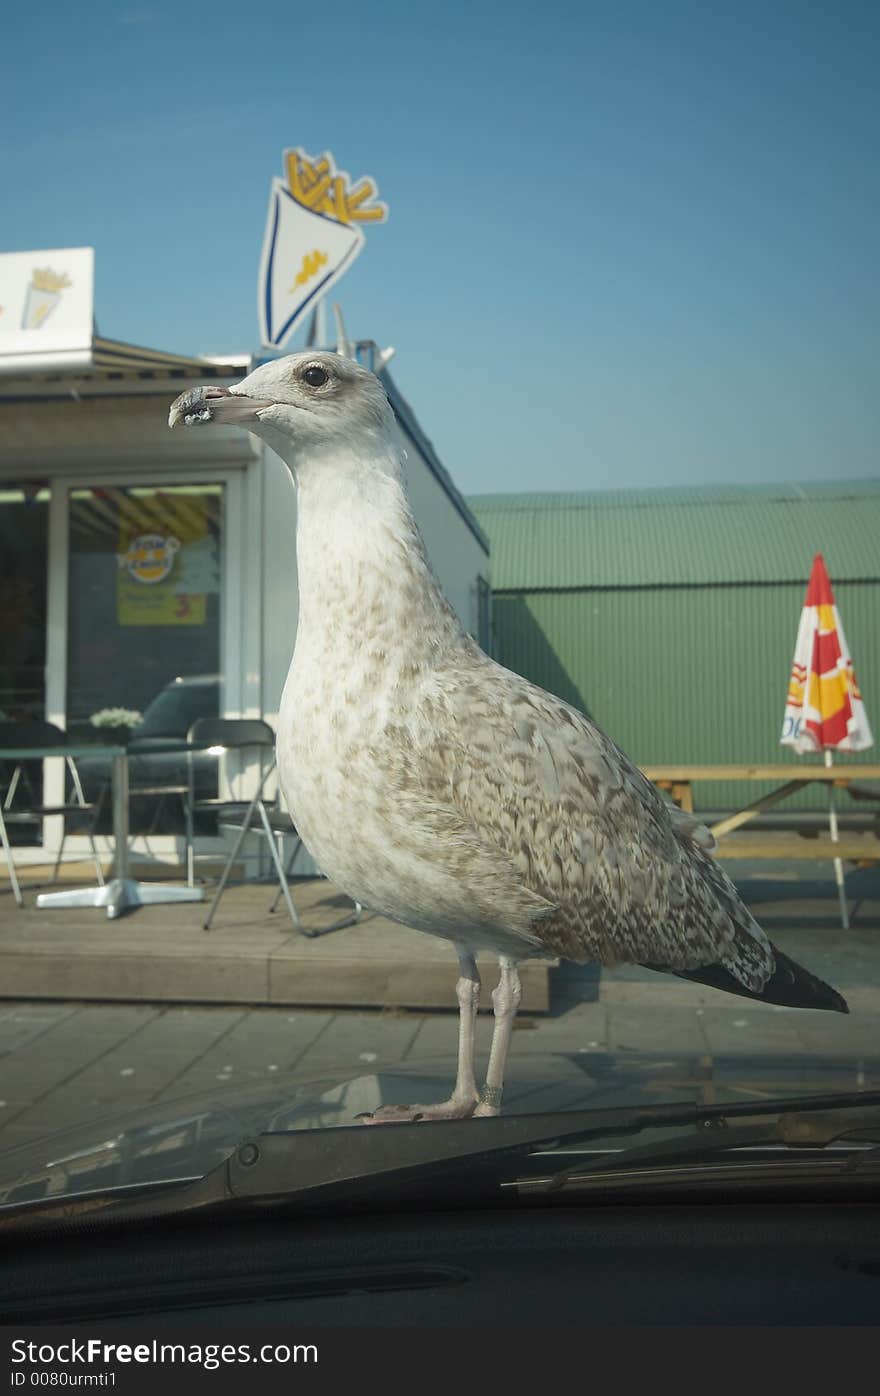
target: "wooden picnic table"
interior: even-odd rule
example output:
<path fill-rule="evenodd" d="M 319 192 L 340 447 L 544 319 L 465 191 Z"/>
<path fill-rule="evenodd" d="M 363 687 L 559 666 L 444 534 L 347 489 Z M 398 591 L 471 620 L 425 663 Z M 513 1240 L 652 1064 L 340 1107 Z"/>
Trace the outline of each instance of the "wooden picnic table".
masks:
<path fill-rule="evenodd" d="M 844 836 L 834 843 L 829 836 L 814 830 L 792 835 L 750 831 L 749 836 L 728 837 L 767 809 L 816 782 L 835 788 L 866 782 L 880 782 L 880 764 L 850 763 L 838 766 L 782 763 L 775 764 L 699 765 L 671 765 L 642 767 L 644 775 L 661 789 L 669 793 L 673 801 L 686 811 L 693 812 L 693 786 L 700 782 L 781 782 L 771 792 L 748 802 L 735 812 L 709 826 L 719 843 L 718 852 L 723 857 L 778 858 L 842 858 L 848 861 L 870 863 L 880 861 L 880 838 L 873 832 Z"/>

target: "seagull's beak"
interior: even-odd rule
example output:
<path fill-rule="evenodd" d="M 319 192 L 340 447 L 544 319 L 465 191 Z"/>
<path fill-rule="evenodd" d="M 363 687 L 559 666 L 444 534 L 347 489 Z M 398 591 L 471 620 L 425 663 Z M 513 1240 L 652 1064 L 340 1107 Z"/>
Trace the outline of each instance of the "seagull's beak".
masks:
<path fill-rule="evenodd" d="M 179 423 L 189 426 L 212 422 L 220 424 L 241 426 L 246 428 L 257 420 L 259 411 L 273 405 L 271 400 L 257 399 L 224 387 L 200 386 L 191 389 L 179 396 L 172 404 L 169 414 L 169 427 L 173 428 Z"/>

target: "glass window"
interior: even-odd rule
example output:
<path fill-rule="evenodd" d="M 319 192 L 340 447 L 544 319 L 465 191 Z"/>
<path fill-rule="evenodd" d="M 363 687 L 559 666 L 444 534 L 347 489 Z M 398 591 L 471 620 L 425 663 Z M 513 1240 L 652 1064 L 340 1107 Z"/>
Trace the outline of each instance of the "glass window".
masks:
<path fill-rule="evenodd" d="M 220 645 L 224 488 L 221 484 L 168 486 L 94 487 L 70 492 L 67 696 L 68 730 L 79 735 L 96 735 L 91 719 L 104 709 L 123 708 L 140 718 L 129 730 L 135 743 L 129 765 L 131 797 L 130 818 L 133 833 L 180 833 L 184 826 L 182 790 L 187 784 L 186 758 L 180 754 L 150 750 L 152 742 L 185 737 L 195 719 L 220 713 Z M 93 797 L 109 776 L 98 757 L 81 762 L 87 796 Z M 99 828 L 109 827 L 109 806 Z"/>
<path fill-rule="evenodd" d="M 216 678 L 220 671 L 220 631 L 223 486 L 218 484 L 151 487 L 96 487 L 71 491 L 70 506 L 67 696 L 68 728 L 88 725 L 93 714 L 105 708 L 121 707 L 143 714 L 176 677 L 202 676 Z"/>

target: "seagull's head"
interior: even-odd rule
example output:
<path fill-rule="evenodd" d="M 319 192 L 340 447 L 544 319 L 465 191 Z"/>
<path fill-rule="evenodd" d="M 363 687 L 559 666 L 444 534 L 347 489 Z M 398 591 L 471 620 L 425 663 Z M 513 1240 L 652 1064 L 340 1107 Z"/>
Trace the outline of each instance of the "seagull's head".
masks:
<path fill-rule="evenodd" d="M 376 376 L 352 360 L 332 352 L 308 350 L 265 363 L 231 388 L 203 386 L 188 390 L 171 405 L 168 426 L 221 424 L 243 426 L 262 438 L 291 465 L 297 465 L 305 455 L 319 451 L 338 451 L 370 438 L 388 437 L 393 417 L 385 392 Z"/>

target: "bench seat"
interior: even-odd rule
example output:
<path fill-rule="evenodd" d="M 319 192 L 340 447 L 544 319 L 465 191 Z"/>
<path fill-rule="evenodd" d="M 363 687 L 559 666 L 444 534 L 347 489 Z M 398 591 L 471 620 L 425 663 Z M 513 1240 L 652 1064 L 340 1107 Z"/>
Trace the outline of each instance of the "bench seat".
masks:
<path fill-rule="evenodd" d="M 781 834 L 766 832 L 736 832 L 719 839 L 716 854 L 720 859 L 822 859 L 829 860 L 838 857 L 850 862 L 869 864 L 880 862 L 880 839 L 870 832 L 863 835 L 843 834 L 837 843 L 832 842 L 828 833 L 802 834 Z"/>

